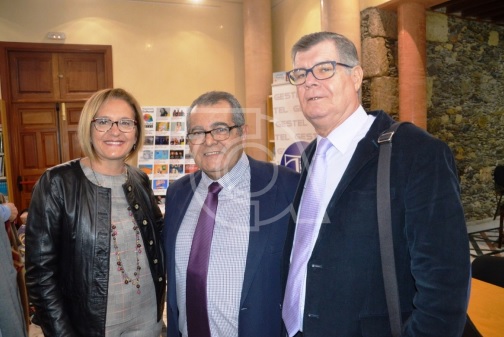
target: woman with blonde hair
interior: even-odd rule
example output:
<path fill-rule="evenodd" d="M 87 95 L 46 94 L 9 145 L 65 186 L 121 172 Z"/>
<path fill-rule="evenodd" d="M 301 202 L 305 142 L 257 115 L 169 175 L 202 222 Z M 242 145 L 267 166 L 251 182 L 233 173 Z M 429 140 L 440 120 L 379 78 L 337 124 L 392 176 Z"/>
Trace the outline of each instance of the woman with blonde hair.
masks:
<path fill-rule="evenodd" d="M 36 323 L 40 325 L 46 336 L 85 336 L 160 337 L 166 283 L 160 235 L 163 223 L 162 215 L 154 197 L 148 176 L 138 169 L 127 164 L 126 160 L 137 155 L 144 138 L 143 118 L 139 104 L 134 97 L 123 89 L 105 89 L 94 94 L 86 103 L 82 111 L 78 128 L 78 138 L 85 157 L 73 160 L 49 169 L 41 176 L 34 188 L 30 205 L 26 233 L 26 275 L 30 298 L 36 310 Z"/>

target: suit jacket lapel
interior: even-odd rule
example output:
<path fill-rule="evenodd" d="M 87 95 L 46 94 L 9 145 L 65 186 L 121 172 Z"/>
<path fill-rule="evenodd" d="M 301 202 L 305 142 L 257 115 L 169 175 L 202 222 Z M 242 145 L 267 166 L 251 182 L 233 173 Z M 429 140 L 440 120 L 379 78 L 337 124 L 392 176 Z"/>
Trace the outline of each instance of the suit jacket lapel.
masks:
<path fill-rule="evenodd" d="M 378 114 L 375 120 L 363 139 L 359 142 L 347 168 L 344 173 L 328 205 L 328 209 L 332 209 L 344 193 L 346 189 L 353 180 L 359 174 L 360 170 L 372 160 L 377 160 L 379 152 L 379 146 L 377 142 L 378 137 L 382 131 L 389 127 L 392 121 L 392 119 L 383 112 Z"/>
<path fill-rule="evenodd" d="M 189 205 L 202 176 L 201 171 L 197 171 L 194 175 L 191 175 L 189 179 L 185 183 L 187 186 L 178 190 L 177 197 L 177 204 L 181 206 L 177 208 L 177 212 L 173 219 L 176 226 L 175 231 L 177 234 L 180 227 L 184 217 L 187 209 Z"/>
<path fill-rule="evenodd" d="M 165 218 L 169 217 L 170 221 L 173 225 L 173 229 L 165 226 L 164 234 L 164 238 L 167 243 L 164 247 L 170 247 L 170 251 L 166 252 L 170 267 L 167 271 L 168 275 L 168 282 L 172 282 L 172 285 L 168 287 L 169 291 L 168 295 L 168 302 L 173 312 L 177 312 L 176 288 L 175 275 L 175 251 L 177 234 L 178 232 L 188 207 L 194 194 L 196 187 L 201 179 L 201 171 L 197 171 L 194 175 L 191 175 L 187 181 L 185 181 L 183 186 L 177 190 L 176 200 L 167 201 L 172 203 L 177 206 L 175 207 L 170 206 L 170 214 L 165 214 Z"/>
<path fill-rule="evenodd" d="M 277 189 L 276 185 L 268 186 L 266 190 L 262 191 L 268 184 L 272 176 L 272 172 L 267 171 L 256 161 L 249 157 L 251 176 L 251 184 L 250 225 L 249 244 L 241 298 L 242 305 L 248 294 L 250 287 L 264 255 L 271 231 L 271 226 L 261 222 L 270 219 L 275 213 L 275 198 L 277 193 Z"/>
<path fill-rule="evenodd" d="M 328 205 L 328 209 L 332 209 L 341 197 L 349 185 L 357 175 L 362 168 L 370 161 L 376 159 L 377 161 L 379 147 L 377 140 L 380 133 L 391 125 L 394 121 L 387 114 L 381 111 L 374 111 L 370 114 L 375 114 L 376 118 L 367 134 L 359 143 L 352 158 L 339 183 Z M 316 139 L 309 144 L 301 158 L 301 165 L 302 169 L 300 181 L 293 203 L 293 208 L 295 212 L 294 217 L 290 220 L 286 243 L 284 260 L 290 259 L 296 224 L 297 214 L 299 207 L 303 189 L 307 176 L 308 169 L 316 149 Z M 284 262 L 284 270 L 288 270 L 288 264 Z M 320 228 L 323 230 L 324 226 Z"/>

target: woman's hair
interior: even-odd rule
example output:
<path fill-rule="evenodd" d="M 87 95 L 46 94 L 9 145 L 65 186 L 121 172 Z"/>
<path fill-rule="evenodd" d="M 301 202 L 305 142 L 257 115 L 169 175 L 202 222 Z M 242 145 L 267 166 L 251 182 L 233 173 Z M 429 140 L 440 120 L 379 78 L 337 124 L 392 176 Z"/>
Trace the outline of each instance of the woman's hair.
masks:
<path fill-rule="evenodd" d="M 296 53 L 306 51 L 315 45 L 326 40 L 333 41 L 340 59 L 336 61 L 346 64 L 353 67 L 359 65 L 359 60 L 356 48 L 353 42 L 344 36 L 333 32 L 318 32 L 306 35 L 300 38 L 292 48 L 291 53 L 291 57 L 293 62 L 295 61 Z"/>
<path fill-rule="evenodd" d="M 91 127 L 92 121 L 103 104 L 113 99 L 117 99 L 125 101 L 131 107 L 134 112 L 134 120 L 137 122 L 135 131 L 137 138 L 136 142 L 126 158 L 127 159 L 134 157 L 140 150 L 143 144 L 145 132 L 141 108 L 137 100 L 128 92 L 120 88 L 108 88 L 96 92 L 87 100 L 82 110 L 79 121 L 78 130 L 78 137 L 80 146 L 83 153 L 92 160 L 97 159 L 96 152 L 91 141 Z"/>
<path fill-rule="evenodd" d="M 187 129 L 189 131 L 191 126 L 190 125 L 190 116 L 192 111 L 197 105 L 202 106 L 210 106 L 216 104 L 221 101 L 229 102 L 232 110 L 232 120 L 235 125 L 243 126 L 245 123 L 245 117 L 244 112 L 238 100 L 231 94 L 227 92 L 219 91 L 211 91 L 201 95 L 193 101 L 188 110 L 186 119 Z M 242 128 L 237 128 L 237 134 L 241 136 L 243 131 Z"/>

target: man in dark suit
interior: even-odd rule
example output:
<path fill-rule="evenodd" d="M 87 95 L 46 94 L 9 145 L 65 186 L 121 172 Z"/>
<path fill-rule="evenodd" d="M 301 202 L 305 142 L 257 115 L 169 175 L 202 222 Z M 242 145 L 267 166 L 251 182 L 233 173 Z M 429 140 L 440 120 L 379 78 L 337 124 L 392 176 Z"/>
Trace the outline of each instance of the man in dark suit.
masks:
<path fill-rule="evenodd" d="M 168 337 L 188 336 L 193 337 L 279 337 L 282 329 L 281 309 L 282 295 L 281 266 L 287 227 L 291 214 L 291 203 L 299 178 L 299 174 L 287 168 L 254 160 L 243 153 L 246 130 L 244 114 L 239 102 L 231 94 L 223 92 L 208 92 L 196 99 L 189 109 L 187 117 L 187 137 L 194 160 L 200 170 L 175 181 L 168 188 L 166 198 L 164 241 L 168 274 Z M 201 246 L 196 239 L 199 235 L 201 217 L 212 214 L 213 230 L 203 241 L 211 244 L 204 259 L 206 266 L 191 267 L 196 248 Z M 202 201 L 217 192 L 218 202 L 215 210 Z M 198 295 L 203 288 L 203 296 L 192 306 L 193 297 Z M 217 182 L 221 189 L 216 192 L 210 190 Z M 197 287 L 193 285 L 195 272 L 199 283 Z M 199 275 L 206 267 L 209 271 Z M 199 249 L 198 257 L 203 255 Z"/>
<path fill-rule="evenodd" d="M 314 127 L 318 135 L 305 151 L 300 183 L 293 204 L 298 219 L 289 224 L 284 259 L 285 292 L 282 313 L 288 336 L 320 337 L 391 336 L 381 263 L 377 216 L 377 172 L 379 148 L 377 139 L 394 121 L 383 111 L 365 112 L 360 103 L 359 96 L 363 75 L 353 43 L 337 33 L 320 32 L 302 37 L 292 48 L 294 70 L 288 72 L 289 81 L 295 85 L 303 113 Z M 412 124 L 405 124 L 398 129 L 393 139 L 390 187 L 393 243 L 403 325 L 401 336 L 460 336 L 465 323 L 470 277 L 470 263 L 467 234 L 454 159 L 448 146 Z M 322 166 L 326 167 L 324 183 L 316 185 L 320 198 L 307 197 Z"/>

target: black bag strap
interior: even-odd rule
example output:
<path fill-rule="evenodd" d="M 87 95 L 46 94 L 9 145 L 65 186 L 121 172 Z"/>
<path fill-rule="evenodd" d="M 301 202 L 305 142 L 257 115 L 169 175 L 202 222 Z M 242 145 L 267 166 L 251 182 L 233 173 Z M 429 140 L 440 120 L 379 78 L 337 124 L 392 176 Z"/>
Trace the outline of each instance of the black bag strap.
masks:
<path fill-rule="evenodd" d="M 391 327 L 392 337 L 400 337 L 402 328 L 401 311 L 400 306 L 398 286 L 396 274 L 391 221 L 390 173 L 390 164 L 392 148 L 392 137 L 402 122 L 395 122 L 391 127 L 380 135 L 378 139 L 378 143 L 380 147 L 379 153 L 377 179 L 377 205 L 378 227 L 381 259 L 387 306 L 389 313 L 389 318 Z"/>

